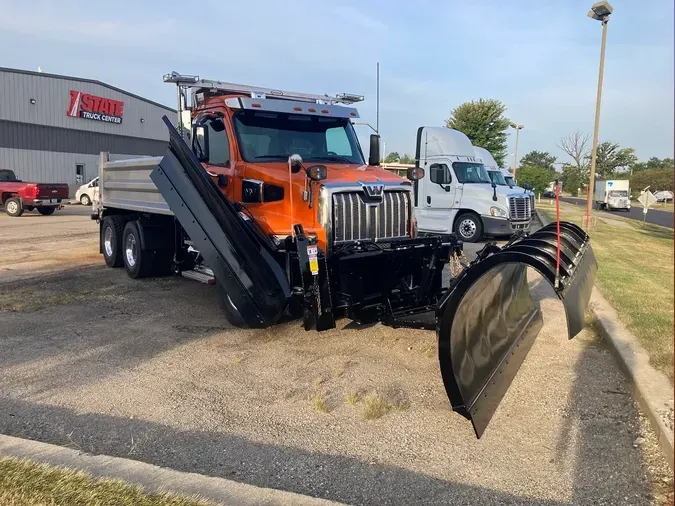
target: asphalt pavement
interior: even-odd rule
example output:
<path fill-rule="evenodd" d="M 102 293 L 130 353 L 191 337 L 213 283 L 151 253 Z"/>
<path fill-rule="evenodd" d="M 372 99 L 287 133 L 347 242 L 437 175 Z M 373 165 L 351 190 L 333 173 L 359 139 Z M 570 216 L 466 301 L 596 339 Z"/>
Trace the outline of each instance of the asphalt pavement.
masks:
<path fill-rule="evenodd" d="M 646 221 L 649 223 L 673 229 L 674 227 L 674 213 L 650 208 L 648 211 Z M 598 211 L 612 214 L 631 219 L 642 221 L 643 219 L 643 207 L 631 207 L 630 211 L 610 211 L 602 210 Z M 585 199 L 574 197 L 561 197 L 561 201 L 572 204 L 585 205 Z"/>

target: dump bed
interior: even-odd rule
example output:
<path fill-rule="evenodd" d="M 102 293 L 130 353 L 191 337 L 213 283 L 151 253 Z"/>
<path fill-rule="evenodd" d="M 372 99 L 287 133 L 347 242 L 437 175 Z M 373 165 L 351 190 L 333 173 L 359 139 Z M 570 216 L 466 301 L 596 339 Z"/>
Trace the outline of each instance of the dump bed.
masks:
<path fill-rule="evenodd" d="M 113 208 L 141 212 L 169 215 L 173 214 L 158 189 L 150 178 L 150 173 L 161 161 L 163 157 L 148 157 L 129 159 L 117 161 L 110 161 L 108 153 L 101 153 L 99 167 L 99 205 L 108 208 Z"/>

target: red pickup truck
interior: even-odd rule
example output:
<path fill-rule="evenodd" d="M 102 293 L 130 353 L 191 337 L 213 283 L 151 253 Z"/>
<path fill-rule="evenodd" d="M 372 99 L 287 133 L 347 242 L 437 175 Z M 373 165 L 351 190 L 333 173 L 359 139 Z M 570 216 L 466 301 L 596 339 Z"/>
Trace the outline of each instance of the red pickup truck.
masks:
<path fill-rule="evenodd" d="M 22 215 L 24 211 L 31 211 L 36 210 L 43 215 L 52 215 L 57 208 L 61 206 L 63 200 L 69 198 L 69 186 L 65 184 L 28 183 L 17 179 L 13 171 L 6 169 L 0 169 L 0 202 L 9 216 L 18 217 Z"/>

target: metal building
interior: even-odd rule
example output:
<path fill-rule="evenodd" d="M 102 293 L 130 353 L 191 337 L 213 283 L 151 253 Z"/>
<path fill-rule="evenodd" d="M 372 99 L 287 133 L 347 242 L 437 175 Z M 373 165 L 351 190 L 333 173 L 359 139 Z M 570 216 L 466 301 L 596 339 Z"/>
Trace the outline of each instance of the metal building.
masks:
<path fill-rule="evenodd" d="M 106 151 L 111 152 L 111 160 L 143 155 L 160 156 L 166 151 L 168 132 L 161 119 L 165 115 L 174 121 L 176 110 L 96 80 L 72 77 L 0 67 L 0 168 L 13 170 L 20 180 L 38 182 L 69 183 L 72 196 L 79 185 L 87 182 L 98 175 L 99 152 Z"/>

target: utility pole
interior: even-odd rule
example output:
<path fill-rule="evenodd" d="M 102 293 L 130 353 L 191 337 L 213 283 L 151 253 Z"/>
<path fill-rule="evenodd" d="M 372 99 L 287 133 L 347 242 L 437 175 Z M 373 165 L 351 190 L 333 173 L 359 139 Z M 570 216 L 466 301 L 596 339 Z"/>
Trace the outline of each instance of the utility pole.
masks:
<path fill-rule="evenodd" d="M 380 96 L 380 77 L 379 62 L 377 62 L 376 73 L 376 132 L 379 136 L 379 118 L 380 114 L 379 110 Z"/>
<path fill-rule="evenodd" d="M 613 10 L 612 6 L 606 1 L 601 1 L 593 4 L 588 16 L 596 20 L 601 21 L 602 27 L 602 34 L 600 60 L 596 104 L 594 131 L 592 149 L 591 165 L 589 177 L 589 187 L 586 206 L 586 228 L 589 229 L 591 221 L 590 219 L 594 192 L 594 187 L 596 166 L 600 116 L 604 69 L 607 28 L 609 17 Z"/>

